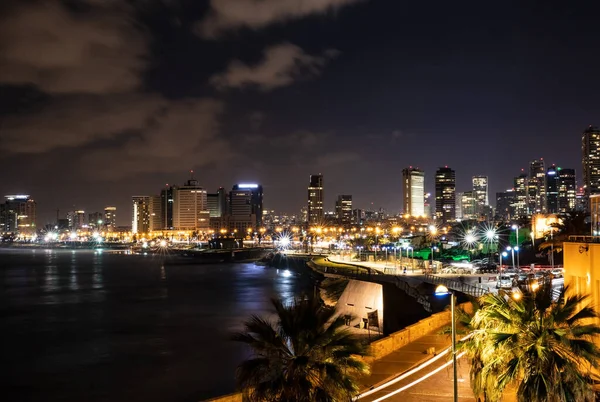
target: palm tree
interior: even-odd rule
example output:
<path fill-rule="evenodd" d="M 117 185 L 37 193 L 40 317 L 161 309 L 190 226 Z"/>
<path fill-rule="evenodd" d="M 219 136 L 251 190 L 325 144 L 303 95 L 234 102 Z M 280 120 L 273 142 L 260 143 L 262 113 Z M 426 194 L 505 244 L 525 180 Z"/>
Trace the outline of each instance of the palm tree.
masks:
<path fill-rule="evenodd" d="M 593 342 L 592 338 L 600 333 L 600 327 L 595 320 L 600 317 L 590 306 L 583 306 L 588 296 L 567 295 L 568 288 L 562 289 L 557 301 L 552 301 L 552 288 L 544 287 L 533 295 L 527 295 L 516 301 L 506 296 L 489 294 L 480 298 L 481 306 L 468 323 L 474 334 L 461 346 L 471 359 L 471 380 L 474 393 L 483 397 L 485 401 L 499 401 L 506 387 L 516 388 L 518 400 L 532 402 L 595 401 L 593 386 L 598 379 L 592 372 L 592 368 L 599 368 L 600 350 Z"/>
<path fill-rule="evenodd" d="M 238 367 L 237 374 L 238 383 L 248 401 L 280 401 L 284 402 L 317 401 L 348 401 L 360 390 L 356 379 L 357 375 L 369 373 L 368 365 L 355 356 L 365 356 L 367 346 L 349 332 L 342 328 L 345 324 L 345 317 L 336 316 L 334 309 L 322 306 L 318 300 L 313 298 L 285 305 L 279 300 L 272 300 L 278 319 L 275 325 L 266 319 L 253 315 L 245 324 L 245 331 L 234 335 L 233 340 L 247 344 L 253 350 L 253 356 Z"/>

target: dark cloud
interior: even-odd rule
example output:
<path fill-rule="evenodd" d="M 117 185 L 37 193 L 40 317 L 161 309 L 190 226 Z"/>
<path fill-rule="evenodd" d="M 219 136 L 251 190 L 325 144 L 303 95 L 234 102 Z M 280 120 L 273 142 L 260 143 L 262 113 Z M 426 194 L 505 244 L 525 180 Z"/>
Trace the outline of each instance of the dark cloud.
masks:
<path fill-rule="evenodd" d="M 255 29 L 264 27 L 274 23 L 296 19 L 315 14 L 320 14 L 365 0 L 236 0 L 211 0 L 209 13 L 197 26 L 198 32 L 205 37 L 214 37 L 228 30 L 246 27 Z"/>
<path fill-rule="evenodd" d="M 305 76 L 315 76 L 319 74 L 324 66 L 333 58 L 338 55 L 337 51 L 332 49 L 326 51 L 320 56 L 309 55 L 296 45 L 289 43 L 285 43 L 269 47 L 264 50 L 264 57 L 260 62 L 254 65 L 248 65 L 238 60 L 231 61 L 225 72 L 213 76 L 210 80 L 211 84 L 218 88 L 239 88 L 247 86 L 254 87 L 264 91 L 268 91 L 280 87 L 288 86 L 298 79 Z"/>
<path fill-rule="evenodd" d="M 44 92 L 57 94 L 80 93 L 104 93 L 127 92 L 140 87 L 142 80 L 141 74 L 145 68 L 148 49 L 146 36 L 133 23 L 129 9 L 119 6 L 114 2 L 90 3 L 87 11 L 74 12 L 67 9 L 60 1 L 43 1 L 39 2 L 22 2 L 8 11 L 0 21 L 0 82 L 5 84 L 34 85 Z"/>

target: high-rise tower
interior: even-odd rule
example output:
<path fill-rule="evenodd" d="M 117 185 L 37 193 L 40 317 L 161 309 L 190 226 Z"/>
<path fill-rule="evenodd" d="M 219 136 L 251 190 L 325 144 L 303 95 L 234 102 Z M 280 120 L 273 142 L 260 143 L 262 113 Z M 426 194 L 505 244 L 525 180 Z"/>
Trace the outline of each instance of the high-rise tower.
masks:
<path fill-rule="evenodd" d="M 436 173 L 435 181 L 436 203 L 436 219 L 444 223 L 450 222 L 455 220 L 456 194 L 455 195 L 456 185 L 455 171 L 446 166 L 438 169 Z"/>
<path fill-rule="evenodd" d="M 309 225 L 320 224 L 323 220 L 323 177 L 322 173 L 317 175 L 310 175 L 308 190 L 308 211 L 307 216 Z"/>
<path fill-rule="evenodd" d="M 404 213 L 410 214 L 412 216 L 425 216 L 425 210 L 424 179 L 425 174 L 421 169 L 411 167 L 403 169 L 403 205 Z"/>
<path fill-rule="evenodd" d="M 584 190 L 587 196 L 600 193 L 600 129 L 591 125 L 582 133 L 582 166 Z"/>
<path fill-rule="evenodd" d="M 545 164 L 543 158 L 539 158 L 541 159 L 530 162 L 530 167 L 528 188 L 528 192 L 530 209 L 529 213 L 546 213 L 546 173 Z"/>

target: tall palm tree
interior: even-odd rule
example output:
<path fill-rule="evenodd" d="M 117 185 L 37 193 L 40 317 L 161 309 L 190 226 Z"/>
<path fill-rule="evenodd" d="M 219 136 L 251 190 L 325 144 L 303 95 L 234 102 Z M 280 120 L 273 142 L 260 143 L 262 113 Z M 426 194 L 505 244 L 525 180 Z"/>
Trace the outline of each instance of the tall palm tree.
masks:
<path fill-rule="evenodd" d="M 598 379 L 592 372 L 592 368 L 599 368 L 600 350 L 593 342 L 592 338 L 600 333 L 600 327 L 597 323 L 598 314 L 589 306 L 583 306 L 588 296 L 568 295 L 568 288 L 562 290 L 557 301 L 552 301 L 552 291 L 550 287 L 545 287 L 533 295 L 526 295 L 518 301 L 505 296 L 489 294 L 481 297 L 481 307 L 473 316 L 469 323 L 473 332 L 472 337 L 462 346 L 474 363 L 471 367 L 472 386 L 476 395 L 483 395 L 484 401 L 499 401 L 507 385 L 516 389 L 518 400 L 532 402 L 595 401 L 593 386 Z"/>
<path fill-rule="evenodd" d="M 248 401 L 280 401 L 285 402 L 318 401 L 348 401 L 360 390 L 355 376 L 368 373 L 369 367 L 357 357 L 366 355 L 366 345 L 348 331 L 342 328 L 345 324 L 344 317 L 336 316 L 335 310 L 321 305 L 315 298 L 284 305 L 280 300 L 272 300 L 278 318 L 275 324 L 261 317 L 253 316 L 245 323 L 245 331 L 234 335 L 233 340 L 247 344 L 253 350 L 253 356 L 238 367 L 237 374 L 238 383 Z"/>

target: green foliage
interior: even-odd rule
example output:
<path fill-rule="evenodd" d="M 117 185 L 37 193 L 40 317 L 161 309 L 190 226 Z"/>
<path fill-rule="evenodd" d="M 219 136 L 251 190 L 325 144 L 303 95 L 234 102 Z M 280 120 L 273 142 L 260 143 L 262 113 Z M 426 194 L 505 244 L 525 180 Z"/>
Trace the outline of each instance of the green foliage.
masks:
<path fill-rule="evenodd" d="M 476 395 L 483 395 L 484 401 L 500 401 L 505 387 L 510 386 L 516 389 L 519 402 L 538 402 L 595 401 L 593 384 L 597 379 L 591 372 L 592 367 L 597 368 L 600 351 L 593 341 L 593 337 L 600 334 L 600 327 L 596 323 L 597 314 L 590 306 L 583 306 L 587 296 L 566 295 L 567 288 L 561 292 L 558 301 L 552 301 L 551 288 L 547 287 L 534 294 L 515 300 L 504 296 L 489 294 L 480 299 L 481 305 L 471 317 L 465 316 L 463 324 L 472 330 L 473 335 L 459 346 L 466 351 L 471 361 L 471 385 Z"/>
<path fill-rule="evenodd" d="M 334 309 L 323 306 L 314 298 L 285 305 L 279 300 L 272 300 L 278 317 L 276 324 L 257 316 L 253 316 L 245 324 L 245 331 L 234 335 L 233 340 L 247 344 L 253 350 L 253 356 L 238 367 L 237 374 L 238 383 L 248 401 L 281 401 L 285 402 L 316 401 L 350 401 L 359 390 L 355 376 L 369 372 L 368 366 L 355 356 L 366 356 L 366 345 L 345 329 L 344 318 L 335 315 Z"/>

